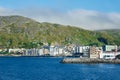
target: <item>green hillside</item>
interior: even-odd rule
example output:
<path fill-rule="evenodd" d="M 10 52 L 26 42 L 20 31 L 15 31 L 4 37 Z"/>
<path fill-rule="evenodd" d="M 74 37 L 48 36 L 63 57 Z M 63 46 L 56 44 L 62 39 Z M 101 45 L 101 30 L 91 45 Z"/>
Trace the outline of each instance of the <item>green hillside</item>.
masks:
<path fill-rule="evenodd" d="M 13 48 L 18 47 L 30 48 L 35 47 L 40 47 L 43 43 L 47 43 L 51 44 L 54 43 L 58 43 L 60 45 L 73 44 L 71 43 L 82 45 L 98 45 L 96 46 L 107 44 L 115 44 L 120 45 L 120 43 L 119 38 L 115 36 L 111 36 L 111 34 L 107 34 L 102 32 L 95 32 L 87 30 L 86 30 L 72 26 L 66 26 L 58 24 L 44 23 L 40 23 L 31 19 L 25 17 L 19 16 L 0 16 L 0 47 L 4 48 L 9 47 Z"/>
<path fill-rule="evenodd" d="M 114 39 L 114 43 L 115 43 L 120 45 L 120 29 L 112 29 L 108 30 L 102 30 L 96 31 L 102 33 L 103 33 L 107 35 L 112 36 Z"/>
<path fill-rule="evenodd" d="M 120 39 L 120 29 L 111 29 L 109 30 L 101 30 L 97 31 L 103 33 L 108 34 L 115 37 Z"/>

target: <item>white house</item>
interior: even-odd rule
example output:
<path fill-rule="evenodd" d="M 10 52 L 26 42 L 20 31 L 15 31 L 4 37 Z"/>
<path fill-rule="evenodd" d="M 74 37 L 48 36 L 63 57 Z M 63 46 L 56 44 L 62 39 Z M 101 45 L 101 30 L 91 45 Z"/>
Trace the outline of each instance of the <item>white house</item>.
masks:
<path fill-rule="evenodd" d="M 106 45 L 103 47 L 103 51 L 113 51 L 117 50 L 117 45 Z"/>

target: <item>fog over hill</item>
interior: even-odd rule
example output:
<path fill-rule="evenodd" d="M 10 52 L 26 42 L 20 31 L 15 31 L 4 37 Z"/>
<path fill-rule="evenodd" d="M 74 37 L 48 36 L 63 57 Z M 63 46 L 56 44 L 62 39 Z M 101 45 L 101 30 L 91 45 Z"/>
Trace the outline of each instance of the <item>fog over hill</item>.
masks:
<path fill-rule="evenodd" d="M 43 22 L 56 23 L 64 25 L 68 25 L 77 26 L 77 27 L 86 29 L 91 30 L 109 29 L 120 29 L 119 24 L 120 26 L 119 20 L 120 22 L 120 13 L 118 12 L 103 12 L 94 10 L 80 9 L 76 9 L 64 11 L 49 8 L 32 7 L 29 7 L 25 8 L 27 7 L 20 9 L 22 8 L 18 9 L 12 9 L 1 7 L 0 8 L 0 15 L 6 16 L 7 15 L 20 15 L 28 17 L 33 19 L 39 22 Z"/>

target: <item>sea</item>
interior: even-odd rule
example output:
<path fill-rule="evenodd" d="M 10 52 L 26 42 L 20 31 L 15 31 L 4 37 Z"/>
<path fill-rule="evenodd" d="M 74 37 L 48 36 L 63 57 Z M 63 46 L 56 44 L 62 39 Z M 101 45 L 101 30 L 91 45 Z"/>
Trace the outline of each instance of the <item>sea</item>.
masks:
<path fill-rule="evenodd" d="M 59 62 L 63 59 L 60 57 L 0 57 L 0 80 L 120 80 L 120 64 L 63 64 Z"/>

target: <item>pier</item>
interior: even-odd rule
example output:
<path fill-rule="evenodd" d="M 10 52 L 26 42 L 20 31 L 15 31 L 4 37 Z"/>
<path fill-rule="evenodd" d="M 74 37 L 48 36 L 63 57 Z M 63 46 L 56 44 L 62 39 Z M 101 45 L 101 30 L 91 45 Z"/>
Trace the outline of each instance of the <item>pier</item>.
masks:
<path fill-rule="evenodd" d="M 118 59 L 100 59 L 86 58 L 65 58 L 61 60 L 61 63 L 85 63 L 90 64 L 97 63 L 95 64 L 99 63 L 103 63 L 116 64 L 120 64 L 120 60 Z"/>

